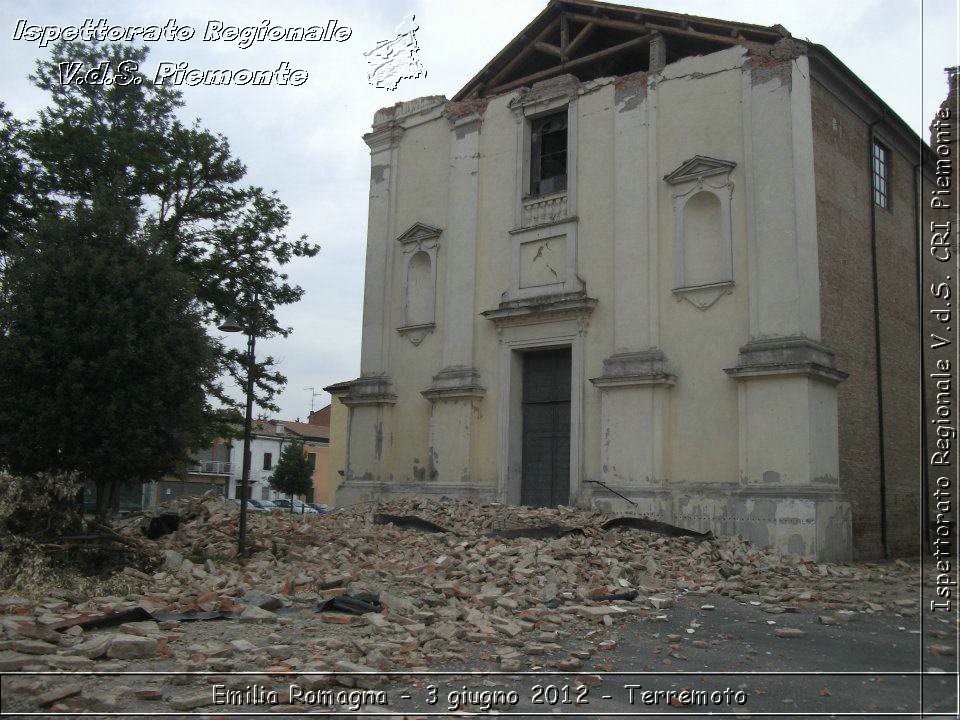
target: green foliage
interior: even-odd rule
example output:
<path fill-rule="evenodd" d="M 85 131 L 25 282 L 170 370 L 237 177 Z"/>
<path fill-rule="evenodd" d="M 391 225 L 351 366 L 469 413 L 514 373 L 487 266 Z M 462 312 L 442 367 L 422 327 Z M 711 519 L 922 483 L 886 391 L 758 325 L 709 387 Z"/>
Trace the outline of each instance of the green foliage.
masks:
<path fill-rule="evenodd" d="M 284 446 L 276 467 L 270 481 L 270 486 L 277 491 L 292 496 L 306 494 L 312 486 L 312 471 L 309 463 L 309 459 L 302 442 L 294 441 Z"/>
<path fill-rule="evenodd" d="M 39 113 L 38 120 L 31 133 L 31 151 L 41 166 L 41 182 L 44 190 L 69 206 L 79 200 L 90 200 L 95 188 L 120 177 L 124 179 L 123 192 L 132 201 L 155 194 L 163 175 L 158 165 L 164 158 L 166 137 L 174 120 L 173 110 L 182 105 L 180 92 L 157 85 L 141 74 L 140 82 L 103 84 L 80 82 L 64 83 L 61 68 L 72 62 L 81 63 L 86 71 L 106 61 L 112 73 L 120 72 L 120 64 L 127 59 L 143 64 L 148 54 L 147 48 L 113 43 L 61 42 L 54 45 L 48 60 L 38 60 L 35 74 L 30 78 L 38 88 L 50 94 L 50 105 Z"/>
<path fill-rule="evenodd" d="M 98 486 L 98 512 L 107 511 L 120 484 L 153 480 L 172 470 L 208 432 L 211 409 L 205 391 L 215 380 L 218 371 L 217 348 L 207 336 L 191 280 L 165 251 L 152 250 L 137 231 L 135 211 L 111 189 L 92 194 L 90 205 L 78 204 L 69 215 L 44 219 L 22 247 L 14 248 L 5 271 L 6 294 L 0 300 L 0 427 L 0 466 L 18 475 L 34 475 L 46 471 L 75 473 Z"/>
<path fill-rule="evenodd" d="M 304 290 L 290 283 L 281 268 L 296 258 L 314 256 L 319 249 L 302 237 L 289 241 L 284 233 L 291 215 L 276 194 L 242 184 L 247 168 L 233 156 L 226 138 L 176 116 L 183 103 L 180 92 L 123 69 L 126 60 L 144 64 L 149 49 L 114 43 L 59 42 L 37 66 L 31 81 L 48 95 L 49 103 L 32 121 L 19 122 L 0 103 L 0 457 L 0 469 L 35 478 L 44 472 L 69 473 L 96 485 L 99 514 L 114 506 L 120 485 L 156 479 L 184 460 L 188 449 L 237 433 L 240 405 L 225 392 L 221 379 L 232 376 L 241 386 L 246 377 L 245 352 L 229 348 L 206 332 L 213 321 L 232 313 L 259 337 L 290 334 L 276 319 L 276 308 L 299 301 Z M 272 399 L 285 381 L 269 358 L 260 358 L 254 372 L 256 401 L 263 410 L 277 410 Z M 78 62 L 84 71 L 106 63 L 109 75 L 126 76 L 123 83 L 62 83 L 61 68 Z"/>
<path fill-rule="evenodd" d="M 0 263 L 4 259 L 15 241 L 35 227 L 36 218 L 43 209 L 50 210 L 38 188 L 38 167 L 28 153 L 28 125 L 16 120 L 0 101 Z"/>
<path fill-rule="evenodd" d="M 232 313 L 260 337 L 287 336 L 291 330 L 278 325 L 275 308 L 299 301 L 304 291 L 278 270 L 295 258 L 315 256 L 319 248 L 301 237 L 291 241 L 283 234 L 291 215 L 275 193 L 242 184 L 247 168 L 232 155 L 227 138 L 202 128 L 199 121 L 184 125 L 174 113 L 184 104 L 178 90 L 154 84 L 145 74 L 136 73 L 136 82 L 102 84 L 60 83 L 63 63 L 80 62 L 86 70 L 106 62 L 113 73 L 121 73 L 123 60 L 145 63 L 149 49 L 116 43 L 58 42 L 47 59 L 38 62 L 32 81 L 50 95 L 50 103 L 32 126 L 24 131 L 30 154 L 39 166 L 38 183 L 48 200 L 67 212 L 77 205 L 89 207 L 94 201 L 94 189 L 105 185 L 128 200 L 135 213 L 134 228 L 154 251 L 169 256 L 192 280 L 198 308 L 208 323 Z M 257 405 L 267 410 L 277 410 L 272 399 L 285 382 L 270 357 L 259 360 L 255 373 Z M 245 353 L 218 345 L 219 369 L 242 385 L 246 376 Z M 215 379 L 206 386 L 207 394 L 235 410 L 240 409 Z M 257 308 L 251 307 L 254 296 L 259 299 Z"/>

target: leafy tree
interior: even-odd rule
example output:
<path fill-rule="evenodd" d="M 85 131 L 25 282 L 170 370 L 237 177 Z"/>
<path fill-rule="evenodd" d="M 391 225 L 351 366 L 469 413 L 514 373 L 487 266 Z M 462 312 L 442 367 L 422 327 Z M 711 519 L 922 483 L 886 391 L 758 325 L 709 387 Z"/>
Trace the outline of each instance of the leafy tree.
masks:
<path fill-rule="evenodd" d="M 135 211 L 135 227 L 150 248 L 173 259 L 192 279 L 200 311 L 209 323 L 232 312 L 247 328 L 254 324 L 259 338 L 291 333 L 277 322 L 275 308 L 299 301 L 304 291 L 278 269 L 298 257 L 313 257 L 319 249 L 302 237 L 290 241 L 284 232 L 291 215 L 276 195 L 254 186 L 242 185 L 247 168 L 232 155 L 227 138 L 202 128 L 199 121 L 185 125 L 175 114 L 183 104 L 181 92 L 167 86 L 157 86 L 143 72 L 132 73 L 121 64 L 130 60 L 142 65 L 148 57 L 148 48 L 115 43 L 61 42 L 54 46 L 49 59 L 38 61 L 33 83 L 50 94 L 50 103 L 26 133 L 30 152 L 38 164 L 38 184 L 48 198 L 63 208 L 94 203 L 93 188 L 106 184 L 126 199 Z M 272 399 L 286 379 L 275 370 L 273 357 L 262 358 L 255 369 L 257 405 L 276 411 Z M 61 66 L 78 61 L 86 70 L 106 61 L 112 74 L 124 80 L 110 84 L 62 83 Z M 246 375 L 245 352 L 216 345 L 222 370 L 242 385 Z M 226 405 L 237 407 L 215 379 L 208 384 L 207 393 Z"/>
<path fill-rule="evenodd" d="M 305 495 L 312 486 L 312 471 L 307 453 L 305 451 L 303 442 L 293 441 L 283 447 L 275 470 L 269 482 L 270 486 L 277 491 L 289 495 L 291 502 L 291 513 L 293 510 L 292 503 L 294 495 Z"/>
<path fill-rule="evenodd" d="M 79 203 L 67 213 L 42 220 L 26 242 L 13 248 L 4 275 L 6 291 L 0 303 L 0 465 L 15 474 L 36 475 L 43 471 L 74 472 L 97 487 L 97 513 L 102 516 L 115 506 L 121 485 L 157 479 L 187 457 L 188 449 L 213 438 L 204 437 L 212 411 L 205 391 L 219 372 L 218 350 L 207 336 L 191 278 L 178 267 L 170 252 L 153 250 L 139 231 L 136 211 L 125 192 L 116 193 L 118 183 L 93 191 L 89 205 Z"/>
<path fill-rule="evenodd" d="M 38 188 L 38 167 L 28 153 L 28 125 L 16 120 L 0 101 L 0 264 L 4 261 L 14 242 L 35 227 L 35 222 L 41 210 L 50 210 Z"/>

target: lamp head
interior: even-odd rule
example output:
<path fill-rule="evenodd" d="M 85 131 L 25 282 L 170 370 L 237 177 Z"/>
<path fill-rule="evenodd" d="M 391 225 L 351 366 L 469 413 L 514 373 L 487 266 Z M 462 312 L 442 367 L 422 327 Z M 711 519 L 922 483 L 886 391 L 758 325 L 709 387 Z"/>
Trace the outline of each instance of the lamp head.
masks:
<path fill-rule="evenodd" d="M 231 333 L 240 332 L 244 330 L 237 320 L 235 315 L 233 313 L 229 313 L 223 321 L 218 327 L 220 331 Z"/>

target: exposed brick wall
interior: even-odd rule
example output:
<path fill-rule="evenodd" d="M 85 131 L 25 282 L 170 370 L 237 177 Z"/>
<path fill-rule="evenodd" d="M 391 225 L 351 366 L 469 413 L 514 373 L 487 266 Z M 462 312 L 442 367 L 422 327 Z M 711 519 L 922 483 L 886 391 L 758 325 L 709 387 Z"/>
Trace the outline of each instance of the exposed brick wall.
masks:
<path fill-rule="evenodd" d="M 852 501 L 855 557 L 867 559 L 881 557 L 880 459 L 874 306 L 870 233 L 871 182 L 868 159 L 869 136 L 867 124 L 815 81 L 812 96 L 823 341 L 837 352 L 839 368 L 851 376 L 838 387 L 841 485 Z M 893 555 L 917 555 L 920 551 L 920 443 L 919 352 L 912 163 L 897 152 L 892 143 L 885 143 L 891 150 L 891 209 L 876 209 L 876 237 L 885 436 L 887 543 Z"/>
<path fill-rule="evenodd" d="M 921 516 L 922 478 L 920 375 L 919 314 L 917 301 L 916 228 L 912 161 L 893 151 L 891 172 L 892 202 L 890 210 L 877 208 L 876 223 L 881 324 L 881 353 L 884 389 L 887 496 L 888 546 L 893 555 L 918 555 L 921 550 L 922 521 Z"/>
<path fill-rule="evenodd" d="M 940 166 L 926 183 L 921 198 L 922 215 L 922 241 L 925 282 L 924 286 L 925 334 L 926 341 L 925 370 L 927 377 L 942 371 L 936 364 L 948 358 L 954 365 L 951 372 L 950 392 L 940 400 L 949 402 L 946 407 L 950 410 L 948 427 L 957 428 L 957 368 L 955 363 L 957 330 L 957 260 L 957 231 L 958 183 L 960 183 L 960 158 L 958 152 L 960 133 L 960 115 L 957 111 L 957 74 L 955 68 L 947 70 L 948 94 L 940 109 L 948 112 L 948 118 L 934 117 L 930 129 L 936 131 L 927 138 L 941 164 L 944 159 L 950 161 Z M 950 467 L 930 466 L 928 484 L 932 490 L 928 498 L 930 510 L 929 520 L 935 525 L 938 513 L 937 480 L 940 476 L 955 477 L 957 460 L 957 445 L 955 439 L 952 446 Z M 938 415 L 937 387 L 932 379 L 927 379 L 927 419 L 931 420 Z M 938 191 L 945 189 L 941 183 L 949 177 L 949 195 L 938 195 L 950 209 L 936 209 L 931 206 L 933 184 L 939 178 Z M 931 291 L 936 282 L 945 282 L 948 275 L 952 278 L 949 285 L 953 293 L 949 301 L 936 298 Z M 937 428 L 945 428 L 928 423 L 927 457 L 937 450 Z M 934 334 L 950 340 L 953 345 L 937 349 L 932 348 Z M 954 519 L 958 505 L 958 488 L 954 481 L 950 498 Z M 952 231 L 949 238 L 933 237 L 934 230 L 942 231 L 947 222 L 951 224 Z M 929 310 L 953 308 L 951 317 L 935 317 Z M 949 242 L 949 248 L 941 246 L 935 247 L 937 256 L 945 262 L 939 260 L 930 253 L 932 241 L 940 243 Z"/>
<path fill-rule="evenodd" d="M 823 341 L 837 353 L 838 367 L 851 376 L 838 386 L 839 458 L 841 487 L 849 496 L 852 505 L 854 549 L 857 557 L 876 556 L 880 547 L 879 456 L 876 386 L 874 371 L 873 307 L 870 262 L 868 190 L 865 175 L 867 131 L 860 121 L 817 84 L 812 85 L 812 107 L 821 297 L 821 329 Z"/>

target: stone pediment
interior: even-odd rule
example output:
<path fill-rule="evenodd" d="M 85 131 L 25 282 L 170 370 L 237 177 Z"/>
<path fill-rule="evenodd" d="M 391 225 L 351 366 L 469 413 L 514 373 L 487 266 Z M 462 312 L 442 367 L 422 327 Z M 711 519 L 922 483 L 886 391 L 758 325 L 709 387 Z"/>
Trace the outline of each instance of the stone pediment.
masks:
<path fill-rule="evenodd" d="M 682 163 L 679 167 L 664 177 L 667 182 L 674 185 L 684 182 L 696 180 L 706 177 L 729 173 L 736 166 L 735 162 L 713 158 L 706 156 L 696 155 Z"/>
<path fill-rule="evenodd" d="M 416 243 L 437 239 L 442 232 L 442 229 L 423 223 L 417 222 L 398 237 L 397 241 L 403 244 Z"/>

